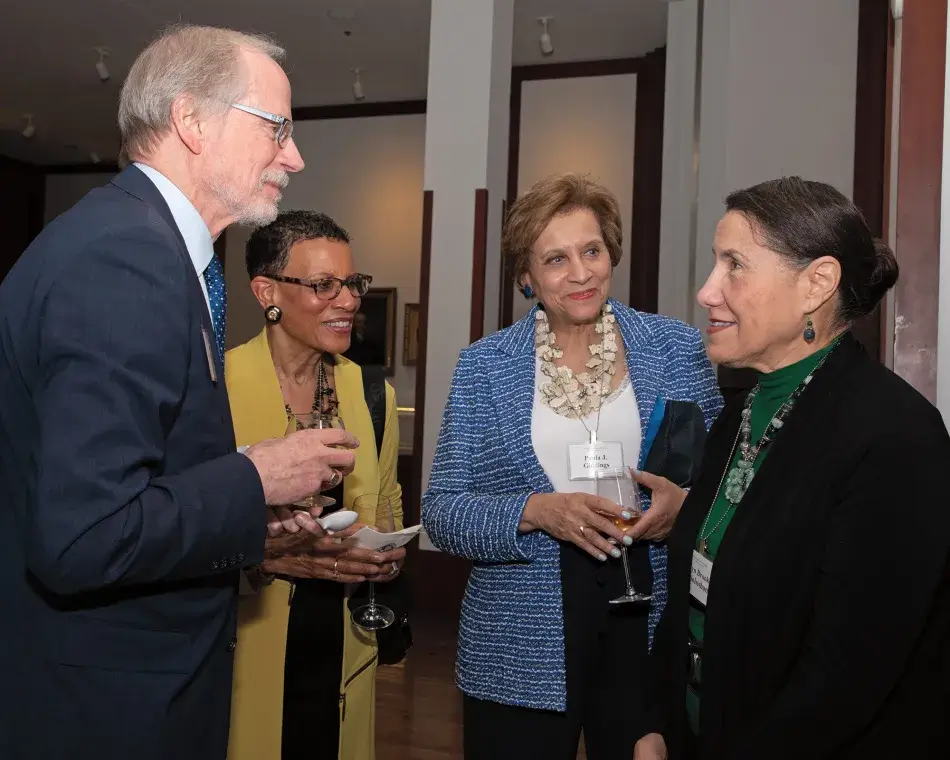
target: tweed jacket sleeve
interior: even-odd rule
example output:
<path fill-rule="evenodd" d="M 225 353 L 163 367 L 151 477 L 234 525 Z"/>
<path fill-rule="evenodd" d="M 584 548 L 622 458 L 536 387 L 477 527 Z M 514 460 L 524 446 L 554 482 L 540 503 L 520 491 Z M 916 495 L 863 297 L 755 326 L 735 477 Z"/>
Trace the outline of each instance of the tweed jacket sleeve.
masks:
<path fill-rule="evenodd" d="M 491 439 L 486 435 L 497 428 L 493 403 L 484 379 L 486 374 L 479 369 L 479 346 L 462 351 L 453 379 L 443 418 L 427 491 L 422 500 L 422 522 L 429 538 L 436 547 L 445 552 L 477 561 L 499 563 L 532 560 L 542 538 L 540 533 L 520 534 L 518 528 L 531 489 L 523 482 L 518 482 L 496 466 L 504 458 L 493 456 Z"/>

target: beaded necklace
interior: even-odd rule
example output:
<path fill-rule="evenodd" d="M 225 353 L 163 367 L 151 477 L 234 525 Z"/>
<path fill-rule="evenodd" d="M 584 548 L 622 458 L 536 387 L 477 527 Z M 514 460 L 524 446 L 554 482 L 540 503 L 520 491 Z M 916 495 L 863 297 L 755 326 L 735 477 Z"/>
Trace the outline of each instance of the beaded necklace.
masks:
<path fill-rule="evenodd" d="M 317 379 L 312 408 L 313 413 L 332 417 L 337 415 L 339 404 L 334 391 L 329 382 L 324 359 L 320 359 L 317 370 Z M 285 411 L 289 420 L 295 417 L 290 405 L 285 400 Z M 297 430 L 303 429 L 301 422 L 297 418 Z"/>
<path fill-rule="evenodd" d="M 595 379 L 588 371 L 575 375 L 570 367 L 554 365 L 554 360 L 563 358 L 563 351 L 557 347 L 555 335 L 551 329 L 545 312 L 540 308 L 535 315 L 535 346 L 541 372 L 548 380 L 541 384 L 541 399 L 544 404 L 562 416 L 583 421 L 590 414 L 601 409 L 604 397 L 610 394 L 611 379 L 616 372 L 616 361 L 619 348 L 616 335 L 616 318 L 609 303 L 605 304 L 595 327 L 595 332 L 603 337 L 600 343 L 588 345 L 590 359 L 584 364 L 588 370 L 599 370 Z"/>

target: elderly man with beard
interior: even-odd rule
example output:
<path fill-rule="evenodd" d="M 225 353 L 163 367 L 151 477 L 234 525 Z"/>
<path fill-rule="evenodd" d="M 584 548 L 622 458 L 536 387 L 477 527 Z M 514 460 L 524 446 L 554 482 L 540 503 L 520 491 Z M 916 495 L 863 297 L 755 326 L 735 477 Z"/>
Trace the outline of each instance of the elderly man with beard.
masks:
<path fill-rule="evenodd" d="M 265 224 L 276 217 L 281 188 L 305 165 L 294 142 L 289 81 L 279 63 L 284 51 L 267 39 L 218 28 L 182 26 L 164 32 L 136 59 L 120 94 L 119 117 L 124 171 L 50 224 L 24 253 L 0 287 L 0 591 L 5 608 L 0 625 L 0 758 L 193 759 L 225 758 L 236 622 L 237 588 L 241 569 L 261 561 L 267 535 L 319 529 L 310 515 L 268 505 L 288 505 L 338 483 L 353 468 L 355 439 L 342 430 L 308 430 L 237 452 L 223 370 L 225 295 L 222 265 L 213 252 L 213 240 L 231 223 Z"/>

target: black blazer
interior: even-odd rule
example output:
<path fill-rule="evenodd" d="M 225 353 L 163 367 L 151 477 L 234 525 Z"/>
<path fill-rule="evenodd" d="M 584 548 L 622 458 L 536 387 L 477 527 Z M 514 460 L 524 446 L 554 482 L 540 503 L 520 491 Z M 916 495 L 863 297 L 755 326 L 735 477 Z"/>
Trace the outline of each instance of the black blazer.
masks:
<path fill-rule="evenodd" d="M 166 203 L 146 176 L 133 166 L 51 223 L 29 247 L 0 286 L 0 757 L 20 760 L 222 758 L 226 756 L 239 565 L 260 561 L 266 532 L 263 493 L 256 469 L 237 452 L 220 361 L 213 382 L 201 329 L 212 335 L 210 317 L 195 270 Z"/>
<path fill-rule="evenodd" d="M 846 336 L 799 400 L 734 515 L 715 562 L 708 595 L 700 727 L 702 760 L 856 760 L 947 757 L 950 671 L 950 509 L 947 480 L 950 473 L 950 439 L 938 411 L 903 380 L 869 357 L 852 337 Z M 669 599 L 655 641 L 653 698 L 662 709 L 662 728 L 673 760 L 683 758 L 690 566 L 697 533 L 714 496 L 737 434 L 743 397 L 732 400 L 710 431 L 702 469 L 669 539 Z"/>

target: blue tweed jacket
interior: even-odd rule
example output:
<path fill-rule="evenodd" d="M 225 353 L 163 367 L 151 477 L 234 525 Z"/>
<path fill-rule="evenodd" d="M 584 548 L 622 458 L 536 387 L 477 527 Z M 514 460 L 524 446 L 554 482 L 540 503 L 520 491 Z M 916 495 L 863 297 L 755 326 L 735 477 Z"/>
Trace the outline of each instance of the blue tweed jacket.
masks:
<path fill-rule="evenodd" d="M 461 353 L 447 402 L 428 487 L 422 501 L 422 521 L 429 538 L 441 550 L 473 560 L 473 567 L 462 607 L 456 677 L 460 689 L 471 697 L 531 708 L 566 711 L 566 686 L 559 542 L 542 532 L 519 534 L 518 525 L 529 495 L 554 491 L 532 448 L 531 421 L 535 382 L 534 310 L 513 326 L 480 340 Z M 722 398 L 698 330 L 670 318 L 639 312 L 611 300 L 624 345 L 644 435 L 658 397 L 696 401 L 703 409 L 708 427 L 722 408 Z M 653 573 L 653 601 L 649 617 L 650 639 L 666 600 L 666 548 L 655 544 L 650 548 Z"/>

